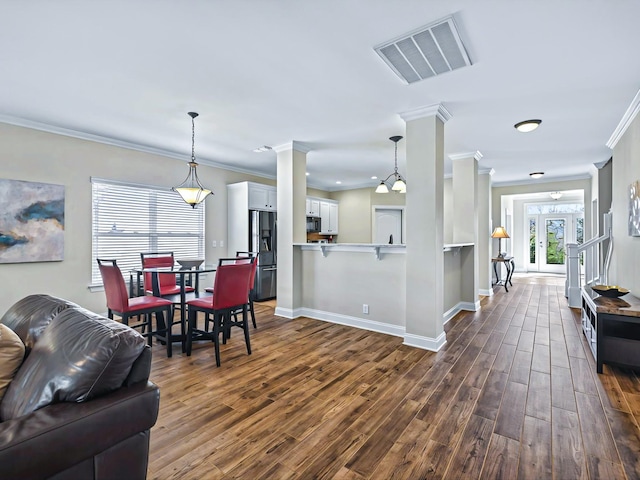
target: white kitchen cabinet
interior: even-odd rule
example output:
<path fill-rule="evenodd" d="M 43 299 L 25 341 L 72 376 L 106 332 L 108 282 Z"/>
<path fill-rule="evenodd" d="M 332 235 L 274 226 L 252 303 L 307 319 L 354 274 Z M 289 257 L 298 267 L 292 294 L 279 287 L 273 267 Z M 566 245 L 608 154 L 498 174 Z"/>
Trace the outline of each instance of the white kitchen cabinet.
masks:
<path fill-rule="evenodd" d="M 316 217 L 320 216 L 320 199 L 308 198 L 306 200 L 306 214 L 307 216 Z"/>
<path fill-rule="evenodd" d="M 277 192 L 276 188 L 264 185 L 254 184 L 249 184 L 248 189 L 248 202 L 249 209 L 255 210 L 272 211 L 276 211 L 277 207 Z"/>
<path fill-rule="evenodd" d="M 338 234 L 338 203 L 333 201 L 320 201 L 321 234 L 330 235 L 334 235 Z"/>

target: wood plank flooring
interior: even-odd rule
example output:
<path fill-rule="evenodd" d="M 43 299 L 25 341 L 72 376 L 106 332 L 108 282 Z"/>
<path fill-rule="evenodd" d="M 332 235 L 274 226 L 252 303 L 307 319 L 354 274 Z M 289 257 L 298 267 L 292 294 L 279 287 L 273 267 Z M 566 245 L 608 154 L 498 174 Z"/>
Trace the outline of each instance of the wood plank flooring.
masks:
<path fill-rule="evenodd" d="M 542 479 L 640 479 L 640 381 L 633 372 L 605 366 L 605 373 L 597 376 L 593 359 L 579 327 L 579 312 L 568 308 L 561 279 L 516 277 L 508 293 L 496 286 L 495 295 L 483 299 L 481 312 L 460 314 L 446 324 L 447 344 L 438 354 L 404 346 L 399 338 L 305 318 L 289 320 L 273 316 L 272 304 L 257 304 L 258 330 L 252 330 L 253 355 L 248 356 L 239 329 L 222 349 L 222 366 L 216 369 L 212 343 L 195 344 L 191 358 L 177 352 L 168 360 L 163 347 L 155 344 L 151 379 L 161 387 L 160 419 L 152 430 L 148 479 L 429 479 L 433 478 Z"/>

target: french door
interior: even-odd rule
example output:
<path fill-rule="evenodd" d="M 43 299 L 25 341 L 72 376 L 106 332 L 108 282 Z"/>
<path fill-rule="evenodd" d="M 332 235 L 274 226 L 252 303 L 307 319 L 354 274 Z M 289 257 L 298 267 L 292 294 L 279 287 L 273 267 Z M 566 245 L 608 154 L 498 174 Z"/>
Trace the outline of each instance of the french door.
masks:
<path fill-rule="evenodd" d="M 566 273 L 566 244 L 576 242 L 576 228 L 573 221 L 575 215 L 541 214 L 539 215 L 529 215 L 529 270 L 548 273 Z"/>

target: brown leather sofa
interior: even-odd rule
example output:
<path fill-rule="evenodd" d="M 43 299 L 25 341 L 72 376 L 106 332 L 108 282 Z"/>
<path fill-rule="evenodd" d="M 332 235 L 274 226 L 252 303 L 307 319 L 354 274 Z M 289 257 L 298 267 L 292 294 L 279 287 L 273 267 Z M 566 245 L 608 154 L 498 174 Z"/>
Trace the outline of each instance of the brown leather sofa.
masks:
<path fill-rule="evenodd" d="M 143 337 L 133 329 L 84 309 L 73 303 L 47 295 L 31 295 L 14 304 L 0 320 L 18 335 L 25 345 L 25 358 L 7 389 L 0 406 L 0 478 L 22 479 L 145 479 L 147 474 L 150 430 L 157 420 L 159 404 L 159 387 L 148 381 L 151 362 L 151 351 Z"/>

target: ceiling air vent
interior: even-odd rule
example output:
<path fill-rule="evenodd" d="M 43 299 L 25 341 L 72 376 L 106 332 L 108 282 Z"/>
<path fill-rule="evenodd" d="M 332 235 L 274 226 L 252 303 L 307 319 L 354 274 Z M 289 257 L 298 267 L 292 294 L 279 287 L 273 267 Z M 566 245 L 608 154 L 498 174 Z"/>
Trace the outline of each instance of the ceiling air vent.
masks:
<path fill-rule="evenodd" d="M 452 17 L 448 17 L 433 24 L 421 28 L 399 38 L 375 47 L 375 50 L 397 75 L 405 82 L 409 84 L 462 67 L 472 65 L 470 61 L 458 33 Z"/>

